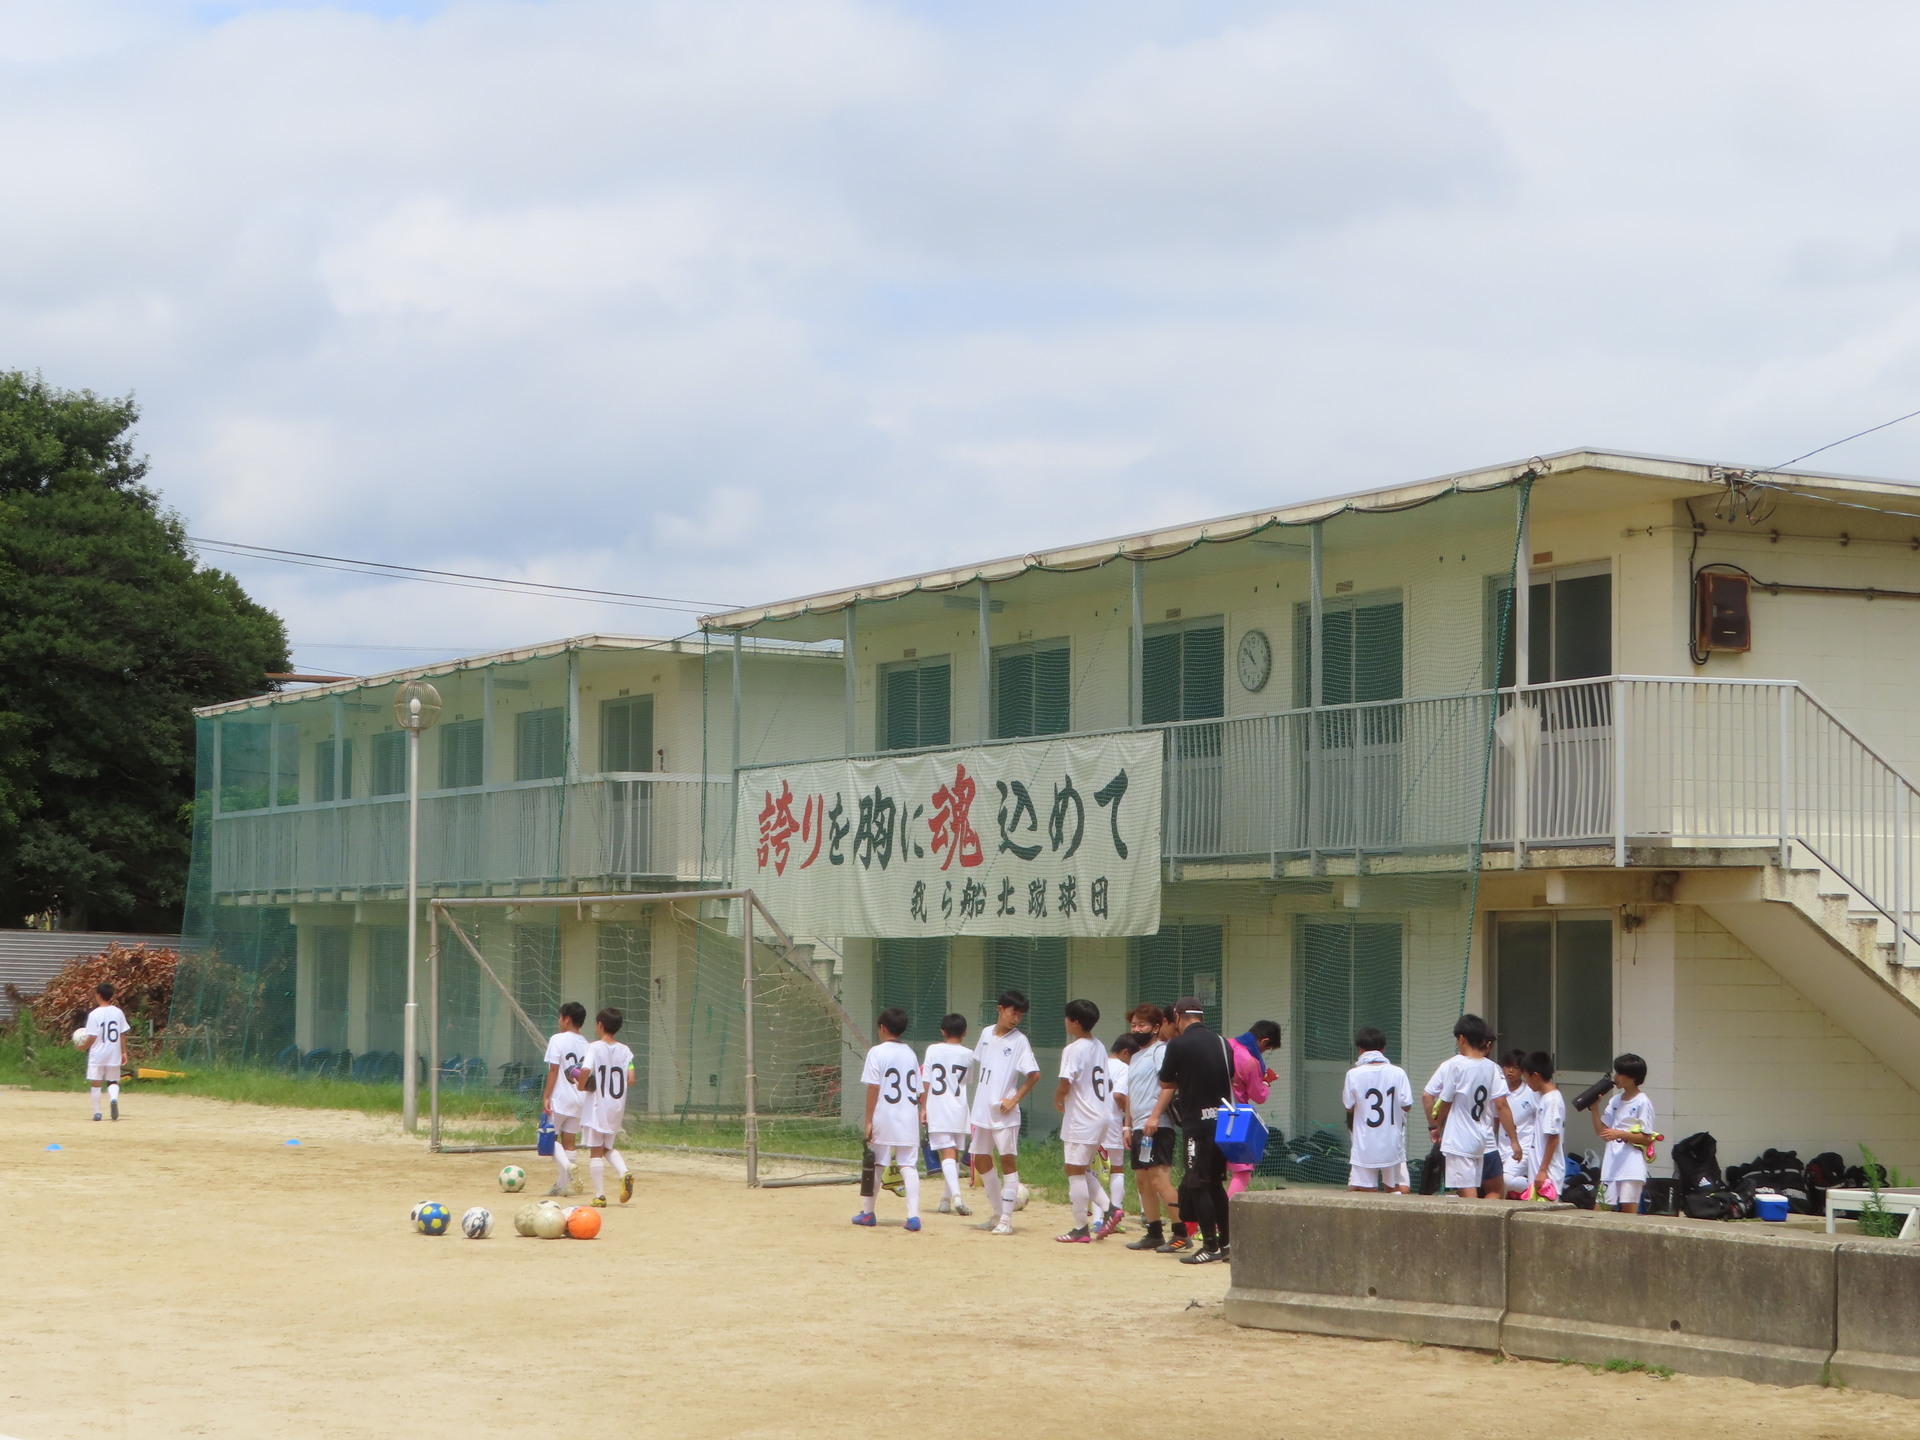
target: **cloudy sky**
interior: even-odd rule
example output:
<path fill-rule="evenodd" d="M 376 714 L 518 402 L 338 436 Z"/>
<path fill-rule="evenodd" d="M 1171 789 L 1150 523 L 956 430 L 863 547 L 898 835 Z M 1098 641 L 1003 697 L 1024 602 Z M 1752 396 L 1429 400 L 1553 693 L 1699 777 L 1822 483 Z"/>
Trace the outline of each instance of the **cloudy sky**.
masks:
<path fill-rule="evenodd" d="M 0 366 L 40 370 L 54 384 L 139 397 L 154 481 L 200 537 L 713 602 L 745 602 L 1588 444 L 1767 465 L 1920 405 L 1919 9 L 1891 3 L 1156 3 L 1152 0 L 642 0 L 328 5 L 0 0 Z M 557 603 L 224 559 L 289 622 L 303 666 L 352 672 L 585 631 L 679 634 L 688 613 Z M 1832 468 L 1920 479 L 1920 420 L 1823 456 Z"/>

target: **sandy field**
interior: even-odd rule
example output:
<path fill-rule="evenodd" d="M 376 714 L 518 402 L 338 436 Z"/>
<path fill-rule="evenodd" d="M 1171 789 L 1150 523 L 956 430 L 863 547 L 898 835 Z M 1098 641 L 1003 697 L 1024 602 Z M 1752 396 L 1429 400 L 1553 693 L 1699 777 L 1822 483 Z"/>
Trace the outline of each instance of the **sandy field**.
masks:
<path fill-rule="evenodd" d="M 1057 1246 L 1065 1212 L 1035 1202 L 1011 1239 L 991 1239 L 955 1217 L 930 1215 L 921 1235 L 899 1229 L 900 1203 L 882 1195 L 883 1229 L 852 1228 L 853 1187 L 748 1191 L 722 1162 L 644 1153 L 635 1202 L 610 1208 L 599 1240 L 542 1242 L 512 1234 L 514 1199 L 497 1191 L 498 1156 L 428 1156 L 391 1122 L 336 1112 L 288 1111 L 134 1093 L 119 1124 L 90 1124 L 84 1096 L 0 1090 L 0 1205 L 8 1238 L 0 1307 L 0 1432 L 20 1440 L 160 1440 L 171 1436 L 470 1437 L 642 1433 L 654 1436 L 859 1436 L 893 1432 L 1086 1439 L 1104 1433 L 1307 1440 L 1502 1431 L 1572 1437 L 1781 1437 L 1846 1440 L 1920 1436 L 1920 1402 L 1822 1389 L 1779 1390 L 1732 1381 L 1608 1374 L 1432 1348 L 1239 1331 L 1221 1318 L 1226 1267 L 1191 1268 L 1105 1244 Z M 504 1232 L 482 1242 L 413 1234 L 407 1211 L 421 1199 L 493 1208 Z M 550 1174 L 529 1159 L 530 1190 Z"/>

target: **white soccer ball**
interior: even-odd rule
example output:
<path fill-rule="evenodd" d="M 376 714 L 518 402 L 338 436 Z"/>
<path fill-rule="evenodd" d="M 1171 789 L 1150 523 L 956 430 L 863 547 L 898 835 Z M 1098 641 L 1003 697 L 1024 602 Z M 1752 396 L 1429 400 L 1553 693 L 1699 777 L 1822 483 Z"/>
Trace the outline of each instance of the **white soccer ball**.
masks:
<path fill-rule="evenodd" d="M 498 1179 L 501 1190 L 508 1193 L 518 1193 L 524 1189 L 526 1182 L 526 1172 L 522 1167 L 515 1165 L 507 1165 L 500 1171 Z"/>
<path fill-rule="evenodd" d="M 535 1236 L 534 1221 L 541 1207 L 537 1202 L 529 1202 L 518 1210 L 514 1218 L 515 1229 L 519 1235 L 527 1237 Z"/>
<path fill-rule="evenodd" d="M 461 1229 L 468 1239 L 479 1239 L 486 1238 L 491 1234 L 493 1226 L 493 1217 L 491 1212 L 485 1208 L 476 1206 L 466 1211 L 461 1218 Z"/>
<path fill-rule="evenodd" d="M 1017 1191 L 1015 1205 L 1015 1210 L 1024 1210 L 1028 1206 L 1032 1193 L 1029 1186 L 1024 1183 L 1019 1183 Z"/>
<path fill-rule="evenodd" d="M 540 1238 L 553 1239 L 562 1238 L 566 1233 L 566 1212 L 559 1207 L 551 1204 L 542 1204 L 537 1208 L 532 1224 L 535 1235 Z"/>
<path fill-rule="evenodd" d="M 78 1048 L 83 1047 L 86 1038 L 89 1032 L 83 1027 L 74 1031 L 72 1035 L 72 1043 Z"/>
<path fill-rule="evenodd" d="M 410 1209 L 410 1223 L 417 1226 L 421 1210 L 428 1202 L 418 1202 Z"/>

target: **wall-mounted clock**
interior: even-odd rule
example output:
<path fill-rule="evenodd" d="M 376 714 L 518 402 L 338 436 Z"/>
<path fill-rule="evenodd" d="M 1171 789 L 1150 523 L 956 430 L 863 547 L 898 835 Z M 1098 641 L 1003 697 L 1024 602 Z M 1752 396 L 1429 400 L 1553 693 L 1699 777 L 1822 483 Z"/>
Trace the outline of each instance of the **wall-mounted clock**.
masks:
<path fill-rule="evenodd" d="M 1237 649 L 1236 668 L 1239 681 L 1245 690 L 1251 693 L 1260 691 L 1268 683 L 1272 668 L 1272 651 L 1270 642 L 1265 632 L 1258 629 L 1249 629 L 1242 636 Z"/>

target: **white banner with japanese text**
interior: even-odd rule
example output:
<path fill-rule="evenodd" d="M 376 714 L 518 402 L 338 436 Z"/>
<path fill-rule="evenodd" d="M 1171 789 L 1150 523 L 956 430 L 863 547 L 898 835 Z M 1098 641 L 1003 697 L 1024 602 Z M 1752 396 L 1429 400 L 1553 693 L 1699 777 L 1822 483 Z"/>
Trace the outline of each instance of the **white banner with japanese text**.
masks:
<path fill-rule="evenodd" d="M 787 930 L 804 935 L 890 938 L 925 935 L 1116 936 L 1156 934 L 1160 925 L 1162 737 L 1158 731 L 1012 743 L 890 758 L 799 763 L 743 771 L 739 799 L 736 882 L 753 889 Z"/>

